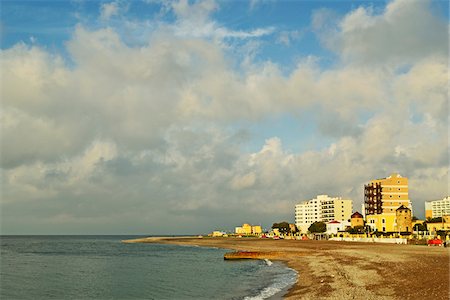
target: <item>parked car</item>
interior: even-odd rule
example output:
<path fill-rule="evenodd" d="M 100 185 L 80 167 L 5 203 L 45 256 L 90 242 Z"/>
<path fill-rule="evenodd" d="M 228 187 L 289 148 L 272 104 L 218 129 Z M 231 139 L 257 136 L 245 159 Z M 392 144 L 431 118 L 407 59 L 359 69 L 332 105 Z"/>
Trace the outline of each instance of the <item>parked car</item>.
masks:
<path fill-rule="evenodd" d="M 435 238 L 428 240 L 427 245 L 430 246 L 441 246 L 443 245 L 443 241 L 440 239 L 436 237 Z"/>

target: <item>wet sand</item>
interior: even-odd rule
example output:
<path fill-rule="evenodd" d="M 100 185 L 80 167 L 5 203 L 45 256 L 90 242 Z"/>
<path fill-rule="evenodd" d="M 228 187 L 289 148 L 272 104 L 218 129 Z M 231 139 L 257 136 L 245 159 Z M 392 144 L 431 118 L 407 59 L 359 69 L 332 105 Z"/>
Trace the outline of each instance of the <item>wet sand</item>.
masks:
<path fill-rule="evenodd" d="M 131 242 L 160 243 L 183 245 L 192 245 L 223 248 L 244 251 L 255 251 L 260 252 L 259 258 L 284 261 L 287 265 L 298 272 L 298 281 L 285 295 L 286 299 L 433 299 L 450 299 L 449 285 L 450 281 L 450 264 L 449 260 L 450 248 L 407 245 L 365 243 L 347 242 L 280 240 L 249 238 L 194 238 L 147 238 L 127 241 Z"/>

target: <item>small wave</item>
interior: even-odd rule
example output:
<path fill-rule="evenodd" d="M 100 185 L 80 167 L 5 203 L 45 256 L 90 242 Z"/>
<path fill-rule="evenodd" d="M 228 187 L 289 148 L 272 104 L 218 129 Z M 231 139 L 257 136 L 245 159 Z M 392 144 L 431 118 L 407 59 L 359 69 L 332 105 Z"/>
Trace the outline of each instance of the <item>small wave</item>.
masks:
<path fill-rule="evenodd" d="M 266 261 L 267 266 L 270 266 L 274 263 L 268 259 L 264 259 L 265 263 Z"/>
<path fill-rule="evenodd" d="M 294 269 L 286 268 L 287 272 L 279 275 L 275 279 L 273 283 L 269 286 L 261 290 L 259 294 L 255 296 L 248 296 L 243 299 L 245 300 L 262 300 L 267 299 L 277 294 L 287 290 L 288 287 L 294 285 L 297 279 L 297 273 Z M 264 260 L 267 262 L 268 261 L 272 264 L 271 260 Z"/>

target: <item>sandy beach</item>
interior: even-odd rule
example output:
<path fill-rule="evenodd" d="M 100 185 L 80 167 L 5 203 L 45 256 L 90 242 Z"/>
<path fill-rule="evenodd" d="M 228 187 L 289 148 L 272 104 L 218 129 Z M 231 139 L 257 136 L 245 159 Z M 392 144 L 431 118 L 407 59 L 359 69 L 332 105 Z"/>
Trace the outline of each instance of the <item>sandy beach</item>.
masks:
<path fill-rule="evenodd" d="M 449 287 L 450 277 L 449 248 L 411 245 L 382 244 L 347 242 L 280 240 L 249 238 L 196 238 L 147 238 L 125 241 L 129 242 L 161 243 L 215 247 L 244 251 L 255 251 L 260 252 L 259 258 L 284 261 L 287 265 L 298 272 L 298 281 L 285 295 L 285 299 L 422 299 L 426 298 L 435 299 L 450 299 Z"/>

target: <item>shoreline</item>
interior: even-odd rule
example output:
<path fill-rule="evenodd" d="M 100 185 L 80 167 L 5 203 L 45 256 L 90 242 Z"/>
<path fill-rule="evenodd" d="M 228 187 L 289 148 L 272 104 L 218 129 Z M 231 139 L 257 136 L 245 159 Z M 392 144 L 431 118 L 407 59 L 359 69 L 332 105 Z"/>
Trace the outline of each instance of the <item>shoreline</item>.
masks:
<path fill-rule="evenodd" d="M 281 261 L 297 272 L 297 281 L 282 297 L 286 299 L 389 299 L 421 299 L 425 295 L 437 299 L 448 299 L 450 295 L 449 290 L 449 253 L 448 248 L 389 244 L 371 244 L 352 242 L 328 241 L 316 241 L 278 240 L 251 238 L 231 238 L 163 237 L 150 237 L 121 241 L 125 243 L 155 243 L 205 247 L 213 247 L 238 251 L 255 251 L 261 254 L 257 259 L 266 259 Z"/>

